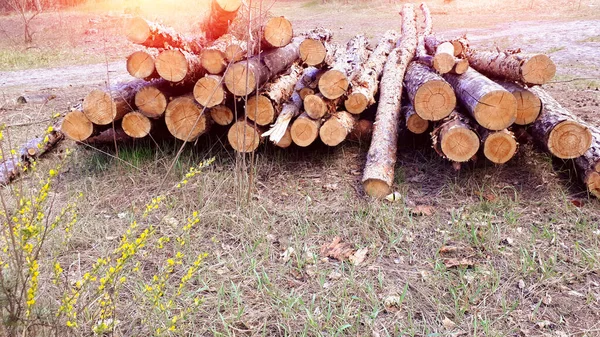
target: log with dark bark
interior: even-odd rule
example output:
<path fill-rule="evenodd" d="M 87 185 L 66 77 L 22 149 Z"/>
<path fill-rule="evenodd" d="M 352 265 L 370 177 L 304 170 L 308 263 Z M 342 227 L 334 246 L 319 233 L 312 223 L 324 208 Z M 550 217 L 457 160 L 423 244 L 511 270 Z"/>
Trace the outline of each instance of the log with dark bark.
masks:
<path fill-rule="evenodd" d="M 477 128 L 477 129 L 483 150 L 483 154 L 487 159 L 496 164 L 504 164 L 514 157 L 518 147 L 518 144 L 512 131 L 506 130 L 494 131 L 490 131 L 482 127 Z"/>
<path fill-rule="evenodd" d="M 319 80 L 319 90 L 322 95 L 329 99 L 335 99 L 345 94 L 348 89 L 350 83 L 350 79 L 353 75 L 367 60 L 370 53 L 368 49 L 368 42 L 364 35 L 357 35 L 347 42 L 345 51 L 341 51 L 336 57 L 335 62 L 331 65 L 331 69 L 324 73 Z"/>
<path fill-rule="evenodd" d="M 21 147 L 17 153 L 18 157 L 11 154 L 9 158 L 5 158 L 3 162 L 0 162 L 0 186 L 4 186 L 10 183 L 19 177 L 23 173 L 30 168 L 33 163 L 41 156 L 55 148 L 64 138 L 63 133 L 59 130 L 52 130 L 44 136 L 36 138 L 30 140 Z"/>
<path fill-rule="evenodd" d="M 412 4 L 404 4 L 402 12 L 402 36 L 400 45 L 391 52 L 385 64 L 380 86 L 380 94 L 371 144 L 369 149 L 362 179 L 364 190 L 368 195 L 379 198 L 383 198 L 392 192 L 391 188 L 393 183 L 397 151 L 398 132 L 400 117 L 400 105 L 403 82 L 405 71 L 415 54 L 417 42 L 416 19 Z"/>
<path fill-rule="evenodd" d="M 590 127 L 593 137 L 593 141 L 589 149 L 582 156 L 575 158 L 574 163 L 580 178 L 587 187 L 588 191 L 597 198 L 600 198 L 600 130 L 594 127 Z"/>
<path fill-rule="evenodd" d="M 354 116 L 348 112 L 344 111 L 338 111 L 331 115 L 321 126 L 319 130 L 319 135 L 321 140 L 325 145 L 332 146 L 336 146 L 343 142 L 347 138 L 354 128 L 356 123 L 356 120 Z"/>
<path fill-rule="evenodd" d="M 194 87 L 193 92 L 194 97 L 199 104 L 205 107 L 210 108 L 224 103 L 226 99 L 226 93 L 222 81 L 222 77 L 215 75 L 207 75 L 207 76 L 200 78 L 196 83 Z"/>
<path fill-rule="evenodd" d="M 121 126 L 124 132 L 129 136 L 133 138 L 143 138 L 150 134 L 152 127 L 152 122 L 149 118 L 142 114 L 138 112 L 133 111 L 126 114 L 123 118 L 121 122 Z"/>
<path fill-rule="evenodd" d="M 433 55 L 433 67 L 438 73 L 443 74 L 450 72 L 453 68 L 455 64 L 454 47 L 450 42 L 437 40 L 435 36 L 431 35 L 425 37 L 425 45 L 426 49 L 429 54 Z"/>
<path fill-rule="evenodd" d="M 542 111 L 538 118 L 531 126 L 530 130 L 533 137 L 540 146 L 551 154 L 562 159 L 570 159 L 578 157 L 584 154 L 591 146 L 593 137 L 590 129 L 568 110 L 564 108 L 551 96 L 544 90 L 538 87 L 533 87 L 528 89 L 537 96 L 541 100 L 543 107 Z"/>
<path fill-rule="evenodd" d="M 132 76 L 136 78 L 148 80 L 154 79 L 160 77 L 156 71 L 155 66 L 155 58 L 159 53 L 148 51 L 136 51 L 128 56 L 126 62 L 126 66 L 128 73 Z"/>
<path fill-rule="evenodd" d="M 131 81 L 117 84 L 113 86 L 107 91 L 97 90 L 93 90 L 84 98 L 83 105 L 83 111 L 87 118 L 93 123 L 99 125 L 106 125 L 120 119 L 128 112 L 134 110 L 134 104 L 135 94 L 143 87 L 149 85 L 146 81 L 139 79 Z"/>
<path fill-rule="evenodd" d="M 207 39 L 211 41 L 215 40 L 227 33 L 230 25 L 233 22 L 237 15 L 238 11 L 242 5 L 242 0 L 211 0 L 211 10 L 208 17 L 202 24 L 202 29 L 205 33 Z"/>
<path fill-rule="evenodd" d="M 157 73 L 164 79 L 170 82 L 178 83 L 182 82 L 185 84 L 193 83 L 203 76 L 205 75 L 205 70 L 202 66 L 200 57 L 185 51 L 178 49 L 169 49 L 161 52 L 155 59 L 155 65 Z"/>
<path fill-rule="evenodd" d="M 480 146 L 480 139 L 469 123 L 469 119 L 459 112 L 455 110 L 445 119 L 437 124 L 431 134 L 433 147 L 440 156 L 457 163 L 465 162 L 471 159 L 477 153 Z"/>
<path fill-rule="evenodd" d="M 198 104 L 191 95 L 174 98 L 167 106 L 165 114 L 165 123 L 169 131 L 175 138 L 189 142 L 193 141 L 208 130 L 210 120 L 204 108 L 198 105 Z"/>
<path fill-rule="evenodd" d="M 346 110 L 353 114 L 360 114 L 370 106 L 375 103 L 375 98 L 379 85 L 379 79 L 383 71 L 383 68 L 388 55 L 395 46 L 399 38 L 399 33 L 390 30 L 385 33 L 374 50 L 370 55 L 367 61 L 364 65 L 360 65 L 353 74 L 351 80 L 351 87 L 344 103 Z"/>
<path fill-rule="evenodd" d="M 229 125 L 233 122 L 234 118 L 234 114 L 232 110 L 226 105 L 218 105 L 208 109 L 212 120 L 218 125 L 225 126 Z"/>
<path fill-rule="evenodd" d="M 404 118 L 406 129 L 415 134 L 421 134 L 426 132 L 429 128 L 429 121 L 422 118 L 417 114 L 414 108 L 410 102 L 406 102 L 406 104 L 402 105 L 401 111 Z"/>
<path fill-rule="evenodd" d="M 266 48 L 279 48 L 285 46 L 291 42 L 293 35 L 293 28 L 291 22 L 284 17 L 280 16 L 271 18 L 264 24 L 263 29 L 263 43 Z"/>
<path fill-rule="evenodd" d="M 318 138 L 319 134 L 319 130 L 321 126 L 321 121 L 312 119 L 305 112 L 295 119 L 291 126 L 290 130 L 292 139 L 295 144 L 301 147 L 306 147 L 310 145 Z"/>
<path fill-rule="evenodd" d="M 174 31 L 173 29 L 154 22 L 150 22 L 138 17 L 129 20 L 126 24 L 125 30 L 127 38 L 132 42 L 138 44 L 151 48 L 165 49 L 174 48 L 180 49 L 192 53 L 198 53 L 202 50 L 204 42 L 199 39 L 194 40 L 183 36 Z"/>
<path fill-rule="evenodd" d="M 456 97 L 453 88 L 439 75 L 430 68 L 418 62 L 411 62 L 408 67 L 404 79 L 404 84 L 410 100 L 417 114 L 422 118 L 426 120 L 435 121 L 440 120 L 446 117 L 452 112 L 456 105 Z"/>
<path fill-rule="evenodd" d="M 481 74 L 472 68 L 469 68 L 463 75 L 449 74 L 445 74 L 444 78 L 454 89 L 457 97 L 462 104 L 482 127 L 492 130 L 502 130 L 514 123 L 517 113 L 517 103 L 515 98 L 512 94 L 496 83 Z"/>
<path fill-rule="evenodd" d="M 518 125 L 526 125 L 534 122 L 538 117 L 542 109 L 542 105 L 541 101 L 537 96 L 527 89 L 520 85 L 512 82 L 497 81 L 501 86 L 513 94 L 517 102 L 517 116 L 515 122 Z"/>
<path fill-rule="evenodd" d="M 83 141 L 89 138 L 94 132 L 94 125 L 85 115 L 82 111 L 74 110 L 67 113 L 64 118 L 61 125 L 61 130 L 64 135 L 70 139 L 77 141 Z"/>
<path fill-rule="evenodd" d="M 545 54 L 537 54 L 515 53 L 511 51 L 500 52 L 482 51 L 478 51 L 471 49 L 466 52 L 471 67 L 488 76 L 509 81 L 517 81 L 529 85 L 539 85 L 549 82 L 554 76 L 556 72 L 556 67 L 552 60 Z"/>
<path fill-rule="evenodd" d="M 300 115 L 303 105 L 303 101 L 299 93 L 304 89 L 314 84 L 321 72 L 318 68 L 312 67 L 307 67 L 302 71 L 302 75 L 299 81 L 297 81 L 294 89 L 295 91 L 287 102 L 282 105 L 281 111 L 272 127 L 268 131 L 263 134 L 263 138 L 268 136 L 272 142 L 277 143 L 281 140 L 288 128 L 288 126 L 294 117 Z"/>
<path fill-rule="evenodd" d="M 373 131 L 373 122 L 367 119 L 359 119 L 356 123 L 352 131 L 348 137 L 349 140 L 361 143 L 366 143 L 368 144 L 371 140 L 372 135 Z"/>
<path fill-rule="evenodd" d="M 295 87 L 303 72 L 302 67 L 298 64 L 294 64 L 291 68 L 288 74 L 283 75 L 267 85 L 262 91 L 260 95 L 252 95 L 248 100 L 246 106 L 246 116 L 249 120 L 254 121 L 259 125 L 264 126 L 272 123 L 280 112 L 283 104 L 288 101 L 295 91 Z"/>
<path fill-rule="evenodd" d="M 256 150 L 262 141 L 262 137 L 261 136 L 264 130 L 260 127 L 245 119 L 240 119 L 230 127 L 227 137 L 229 143 L 235 151 L 242 153 L 250 153 Z"/>

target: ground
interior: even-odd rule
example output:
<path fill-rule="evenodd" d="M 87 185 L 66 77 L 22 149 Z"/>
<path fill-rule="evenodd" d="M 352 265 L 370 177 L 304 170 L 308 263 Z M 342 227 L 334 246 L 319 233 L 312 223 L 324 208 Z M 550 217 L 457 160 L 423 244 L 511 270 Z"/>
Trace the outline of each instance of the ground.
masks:
<path fill-rule="evenodd" d="M 403 198 L 393 203 L 366 198 L 359 182 L 368 146 L 349 143 L 333 149 L 318 145 L 305 149 L 282 150 L 263 146 L 254 157 L 242 158 L 223 146 L 224 136 L 218 133 L 186 148 L 179 160 L 173 161 L 181 143 L 139 144 L 98 150 L 68 142 L 40 165 L 45 170 L 60 162 L 66 147 L 74 150 L 62 169 L 54 194 L 58 203 L 65 203 L 74 193 L 83 192 L 78 219 L 72 230 L 72 240 L 58 257 L 71 278 L 78 279 L 100 257 L 115 249 L 133 217 L 138 218 L 151 197 L 170 192 L 167 204 L 145 222 L 154 222 L 161 233 L 172 233 L 196 210 L 201 222 L 192 232 L 184 253 L 208 252 L 193 283 L 203 302 L 189 318 L 188 330 L 200 335 L 421 336 L 600 336 L 600 201 L 589 197 L 566 163 L 554 161 L 528 144 L 522 145 L 515 159 L 499 167 L 480 160 L 457 172 L 430 149 L 425 139 L 411 139 L 401 142 L 394 186 Z M 36 47 L 25 50 L 18 42 L 18 17 L 0 17 L 4 33 L 0 40 L 1 122 L 7 124 L 12 146 L 46 130 L 49 116 L 79 102 L 90 89 L 127 78 L 122 58 L 135 49 L 119 35 L 123 7 L 109 12 L 85 7 L 71 11 L 46 13 L 36 21 Z M 467 33 L 474 45 L 483 48 L 520 48 L 525 51 L 548 53 L 557 64 L 558 74 L 546 88 L 563 106 L 598 127 L 600 95 L 600 1 L 491 1 L 478 3 L 456 0 L 450 4 L 431 2 L 435 32 L 450 37 Z M 387 28 L 399 29 L 398 4 L 363 2 L 353 4 L 284 1 L 264 6 L 291 19 L 298 30 L 321 25 L 335 30 L 339 41 L 361 31 L 374 42 Z M 145 314 L 143 307 L 129 300 L 136 286 L 131 284 L 118 303 L 118 313 L 127 313 L 116 328 L 118 337 L 138 334 Z M 356 266 L 320 256 L 320 248 L 338 236 L 356 248 L 368 248 L 367 260 Z M 171 189 L 190 167 L 212 156 L 217 161 L 175 192 Z M 168 253 L 152 252 L 141 259 L 143 272 L 132 282 L 142 282 Z M 55 94 L 56 98 L 45 104 L 16 104 L 13 99 L 26 92 Z M 188 13 L 184 21 L 165 16 L 164 21 L 187 33 L 195 32 Z M 450 267 L 448 258 L 466 259 L 468 266 Z M 34 185 L 36 174 L 23 178 L 22 183 Z M 141 12 L 150 18 L 161 16 L 142 7 Z M 423 213 L 415 212 L 416 206 L 428 206 Z M 57 32 L 67 26 L 68 38 Z M 40 291 L 51 297 L 51 288 Z M 93 27 L 99 33 L 85 35 Z"/>

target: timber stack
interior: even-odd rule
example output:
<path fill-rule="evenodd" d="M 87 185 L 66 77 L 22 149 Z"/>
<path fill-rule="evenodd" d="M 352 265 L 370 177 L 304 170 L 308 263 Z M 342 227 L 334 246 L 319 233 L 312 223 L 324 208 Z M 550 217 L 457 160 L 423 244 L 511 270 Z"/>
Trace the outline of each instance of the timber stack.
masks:
<path fill-rule="evenodd" d="M 331 30 L 319 28 L 298 32 L 286 17 L 271 16 L 261 27 L 250 27 L 244 31 L 259 37 L 259 41 L 239 35 L 233 26 L 250 26 L 238 12 L 245 4 L 240 0 L 212 0 L 210 15 L 201 23 L 204 36 L 185 36 L 164 25 L 139 18 L 130 19 L 125 30 L 127 39 L 146 48 L 129 55 L 125 64 L 133 80 L 102 90 L 93 90 L 83 100 L 81 105 L 67 114 L 60 128 L 64 134 L 75 141 L 92 143 L 117 137 L 102 137 L 108 131 L 125 140 L 151 137 L 173 138 L 186 142 L 198 142 L 210 131 L 226 133 L 229 146 L 239 153 L 252 153 L 263 143 L 272 143 L 279 148 L 305 147 L 318 143 L 331 147 L 338 146 L 348 140 L 369 144 L 362 182 L 367 195 L 382 198 L 392 193 L 399 135 L 428 134 L 434 151 L 458 169 L 461 164 L 479 157 L 498 165 L 506 164 L 517 152 L 519 145 L 513 132 L 527 130 L 539 148 L 558 158 L 572 161 L 592 194 L 600 197 L 600 130 L 581 121 L 540 87 L 554 77 L 557 68 L 547 55 L 527 53 L 519 50 L 487 51 L 473 48 L 465 36 L 447 39 L 434 34 L 431 15 L 425 3 L 420 6 L 424 25 L 417 23 L 416 8 L 411 4 L 403 5 L 400 31 L 387 31 L 372 47 L 364 35 L 358 34 L 345 43 L 335 42 Z"/>

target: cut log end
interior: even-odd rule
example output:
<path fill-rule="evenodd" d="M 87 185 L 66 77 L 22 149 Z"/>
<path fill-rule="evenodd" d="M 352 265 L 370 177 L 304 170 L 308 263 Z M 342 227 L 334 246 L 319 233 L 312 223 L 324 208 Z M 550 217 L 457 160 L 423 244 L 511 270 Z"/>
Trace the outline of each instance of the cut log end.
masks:
<path fill-rule="evenodd" d="M 179 82 L 183 80 L 186 76 L 188 72 L 188 64 L 187 60 L 185 56 L 181 51 L 177 50 L 163 50 L 157 57 L 155 61 L 156 70 L 161 77 L 166 80 L 172 82 Z"/>
<path fill-rule="evenodd" d="M 176 138 L 185 141 L 193 141 L 206 131 L 208 126 L 208 120 L 202 110 L 191 97 L 184 96 L 176 98 L 168 104 L 165 114 L 165 122 L 170 133 Z"/>
<path fill-rule="evenodd" d="M 127 39 L 132 42 L 137 44 L 141 44 L 147 40 L 151 36 L 150 28 L 147 22 L 143 19 L 139 17 L 136 17 L 131 19 L 126 23 L 125 32 Z"/>
<path fill-rule="evenodd" d="M 382 199 L 391 194 L 392 192 L 391 188 L 385 181 L 377 179 L 368 179 L 363 182 L 363 187 L 367 195 L 371 196 L 375 198 Z"/>
<path fill-rule="evenodd" d="M 310 66 L 315 66 L 321 64 L 325 59 L 327 51 L 322 41 L 311 39 L 306 39 L 300 44 L 299 48 L 299 52 L 301 60 L 306 64 Z"/>
<path fill-rule="evenodd" d="M 347 98 L 344 103 L 345 107 L 347 111 L 353 114 L 359 114 L 363 112 L 368 106 L 368 99 L 364 94 L 360 93 L 351 93 Z"/>
<path fill-rule="evenodd" d="M 406 121 L 406 126 L 409 131 L 415 134 L 422 134 L 426 132 L 429 128 L 429 121 L 422 118 L 417 114 L 412 114 Z"/>
<path fill-rule="evenodd" d="M 506 128 L 513 124 L 516 119 L 517 113 L 517 103 L 515 97 L 506 90 L 492 90 L 483 96 L 475 108 L 473 114 L 478 123 L 482 126 L 490 130 L 498 131 Z"/>
<path fill-rule="evenodd" d="M 212 107 L 209 111 L 212 120 L 217 124 L 222 126 L 226 126 L 232 123 L 234 119 L 234 115 L 232 110 L 228 106 L 224 105 L 217 105 L 219 106 Z"/>
<path fill-rule="evenodd" d="M 293 30 L 291 22 L 284 17 L 274 17 L 267 21 L 264 27 L 263 37 L 266 42 L 273 47 L 277 48 L 285 46 L 291 42 L 293 35 Z"/>
<path fill-rule="evenodd" d="M 126 63 L 127 70 L 130 75 L 136 78 L 144 79 L 149 77 L 153 75 L 155 71 L 155 62 L 153 57 L 149 54 L 143 51 L 137 51 L 128 56 Z"/>
<path fill-rule="evenodd" d="M 549 82 L 555 75 L 556 71 L 556 67 L 554 63 L 547 55 L 541 54 L 537 54 L 526 61 L 521 67 L 522 77 L 524 82 L 530 84 L 543 84 Z"/>
<path fill-rule="evenodd" d="M 220 77 L 216 76 L 207 76 L 198 80 L 195 85 L 193 91 L 193 95 L 197 102 L 206 107 L 213 107 L 223 103 L 225 96 L 225 92 L 222 85 Z"/>
<path fill-rule="evenodd" d="M 240 120 L 231 126 L 228 132 L 228 142 L 236 152 L 247 153 L 253 152 L 257 149 L 260 144 L 261 136 L 259 131 L 250 123 L 244 120 Z"/>
<path fill-rule="evenodd" d="M 441 142 L 441 149 L 445 156 L 452 161 L 457 162 L 467 162 L 476 154 L 479 148 L 480 144 L 479 138 L 475 132 L 469 129 L 460 127 L 455 127 L 449 129 L 443 136 Z"/>
<path fill-rule="evenodd" d="M 130 112 L 123 117 L 122 124 L 123 131 L 129 136 L 133 138 L 142 138 L 147 136 L 150 132 L 152 124 L 149 118 L 138 112 Z"/>
<path fill-rule="evenodd" d="M 414 104 L 415 110 L 420 117 L 426 120 L 437 121 L 442 119 L 450 115 L 456 105 L 456 97 L 453 89 L 448 83 L 442 80 L 432 80 L 423 84 L 417 91 L 415 95 Z"/>
<path fill-rule="evenodd" d="M 465 73 L 469 68 L 469 61 L 466 59 L 456 59 L 455 62 L 455 64 L 452 70 L 453 73 L 460 75 Z"/>
<path fill-rule="evenodd" d="M 286 130 L 284 135 L 279 141 L 274 143 L 277 147 L 283 148 L 287 148 L 290 147 L 293 142 L 291 135 L 291 129 L 289 126 Z"/>
<path fill-rule="evenodd" d="M 304 109 L 309 116 L 314 119 L 318 119 L 324 117 L 327 112 L 327 105 L 322 98 L 317 95 L 309 95 L 305 97 L 303 101 L 304 105 Z"/>
<path fill-rule="evenodd" d="M 252 95 L 248 100 L 246 107 L 246 115 L 251 121 L 255 121 L 257 124 L 262 126 L 267 125 L 273 122 L 275 118 L 275 110 L 270 100 L 266 96 L 260 95 Z"/>
<path fill-rule="evenodd" d="M 316 94 L 315 93 L 314 90 L 310 88 L 304 87 L 298 91 L 298 93 L 301 99 L 304 100 L 307 96 Z"/>
<path fill-rule="evenodd" d="M 336 146 L 343 142 L 348 136 L 354 127 L 355 121 L 351 114 L 345 111 L 339 111 L 331 116 L 328 120 L 323 123 L 319 130 L 319 134 L 320 138 L 325 145 L 332 146 Z"/>
<path fill-rule="evenodd" d="M 68 112 L 62 122 L 61 131 L 69 138 L 76 141 L 83 141 L 89 138 L 92 134 L 94 129 L 93 124 L 85 115 L 82 111 L 74 110 L 75 111 Z"/>
<path fill-rule="evenodd" d="M 99 125 L 108 125 L 115 119 L 117 112 L 116 104 L 109 94 L 100 90 L 92 90 L 85 98 L 83 102 L 83 111 L 87 118 L 93 123 Z"/>
<path fill-rule="evenodd" d="M 596 197 L 600 199 L 600 173 L 596 172 L 590 172 L 585 179 L 585 183 L 587 186 L 589 192 Z"/>
<path fill-rule="evenodd" d="M 489 134 L 484 143 L 484 156 L 492 162 L 498 164 L 503 164 L 509 161 L 515 155 L 517 148 L 517 143 L 514 137 L 508 132 L 501 132 L 497 132 Z"/>
<path fill-rule="evenodd" d="M 301 115 L 294 121 L 292 125 L 290 130 L 292 139 L 295 144 L 301 147 L 305 147 L 310 145 L 316 140 L 319 135 L 320 122 L 316 120 L 311 119 L 306 115 Z"/>
<path fill-rule="evenodd" d="M 591 131 L 585 126 L 575 121 L 567 120 L 557 124 L 550 133 L 548 139 L 548 148 L 551 153 L 557 157 L 563 159 L 572 159 L 583 155 L 590 147 L 593 139 Z"/>
<path fill-rule="evenodd" d="M 534 94 L 527 90 L 519 91 L 512 92 L 517 102 L 517 116 L 514 124 L 522 125 L 526 125 L 534 122 L 538 117 L 540 113 L 542 108 L 542 104 L 540 99 Z"/>
<path fill-rule="evenodd" d="M 155 87 L 151 86 L 146 86 L 138 91 L 135 96 L 135 104 L 141 113 L 150 118 L 157 118 L 163 115 L 165 110 L 167 106 L 167 99 L 161 91 Z"/>
<path fill-rule="evenodd" d="M 221 74 L 225 69 L 227 64 L 226 61 L 226 57 L 225 53 L 215 49 L 205 49 L 202 53 L 200 58 L 202 66 L 208 73 L 213 74 Z"/>
<path fill-rule="evenodd" d="M 228 62 L 236 62 L 241 60 L 245 57 L 246 53 L 246 50 L 239 45 L 237 44 L 231 44 L 226 47 L 225 52 L 225 60 Z"/>
<path fill-rule="evenodd" d="M 236 63 L 229 68 L 225 74 L 224 79 L 225 84 L 228 90 L 232 93 L 237 96 L 244 96 L 253 92 L 257 85 L 255 76 L 253 72 L 248 72 L 246 66 L 241 63 Z"/>
<path fill-rule="evenodd" d="M 331 99 L 335 99 L 345 94 L 349 86 L 349 81 L 347 77 L 343 72 L 336 70 L 329 70 L 320 77 L 318 85 L 320 93 L 327 98 Z"/>

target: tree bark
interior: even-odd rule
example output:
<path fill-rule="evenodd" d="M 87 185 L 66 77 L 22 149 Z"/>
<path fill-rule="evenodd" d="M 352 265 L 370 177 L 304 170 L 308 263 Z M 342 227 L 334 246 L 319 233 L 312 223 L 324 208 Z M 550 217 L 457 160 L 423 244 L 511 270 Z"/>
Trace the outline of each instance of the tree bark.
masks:
<path fill-rule="evenodd" d="M 367 60 L 369 56 L 368 42 L 364 35 L 358 35 L 348 41 L 345 51 L 340 51 L 336 57 L 335 63 L 332 64 L 331 69 L 324 73 L 319 80 L 319 90 L 322 95 L 330 99 L 335 99 L 345 94 L 349 87 L 350 81 L 354 74 Z"/>
<path fill-rule="evenodd" d="M 372 139 L 366 162 L 362 180 L 365 191 L 368 195 L 379 198 L 383 198 L 391 193 L 391 189 L 393 182 L 397 152 L 397 145 L 399 124 L 401 95 L 405 71 L 416 52 L 417 39 L 415 15 L 412 4 L 405 4 L 402 13 L 402 36 L 400 45 L 391 52 L 385 65 L 381 81 L 379 102 L 377 110 Z"/>
<path fill-rule="evenodd" d="M 411 62 L 408 66 L 404 80 L 404 84 L 410 100 L 417 114 L 423 119 L 433 121 L 441 120 L 446 117 L 453 111 L 456 106 L 456 97 L 453 89 L 441 76 L 437 74 L 428 67 L 418 62 Z"/>
<path fill-rule="evenodd" d="M 542 109 L 542 104 L 539 98 L 529 90 L 518 84 L 510 82 L 496 81 L 499 84 L 504 88 L 513 94 L 517 102 L 517 116 L 515 122 L 518 125 L 525 125 L 533 123 L 538 117 Z"/>
<path fill-rule="evenodd" d="M 532 87 L 529 90 L 541 99 L 543 108 L 541 113 L 536 121 L 532 125 L 530 130 L 534 139 L 544 150 L 557 157 L 563 159 L 570 159 L 578 157 L 587 152 L 592 143 L 592 134 L 589 128 L 570 112 L 564 108 L 552 97 L 545 91 L 538 87 Z"/>
<path fill-rule="evenodd" d="M 206 73 L 202 66 L 200 57 L 179 49 L 163 50 L 157 57 L 155 61 L 156 72 L 164 79 L 170 82 L 186 84 L 194 83 Z"/>
<path fill-rule="evenodd" d="M 345 111 L 338 111 L 331 115 L 321 126 L 319 130 L 319 135 L 321 140 L 325 145 L 332 146 L 336 146 L 343 142 L 347 138 L 354 128 L 356 123 L 355 117 L 351 114 Z"/>
<path fill-rule="evenodd" d="M 433 147 L 439 155 L 451 161 L 459 163 L 469 161 L 478 152 L 480 145 L 480 140 L 477 134 L 470 125 L 468 119 L 459 112 L 455 110 L 452 114 L 442 121 L 437 124 L 431 134 Z"/>
<path fill-rule="evenodd" d="M 194 97 L 199 104 L 205 107 L 210 108 L 219 105 L 223 104 L 226 100 L 226 93 L 222 83 L 223 81 L 221 76 L 213 75 L 207 75 L 197 81 L 194 87 L 193 92 Z"/>
<path fill-rule="evenodd" d="M 364 65 L 359 66 L 354 73 L 351 79 L 351 88 L 344 103 L 347 111 L 353 114 L 360 114 L 370 106 L 375 103 L 375 98 L 379 85 L 379 79 L 381 76 L 385 62 L 391 50 L 395 47 L 399 37 L 398 33 L 390 30 L 386 32 L 379 42 L 376 48 L 370 55 L 367 61 Z"/>
<path fill-rule="evenodd" d="M 207 132 L 210 122 L 208 115 L 203 107 L 199 106 L 191 94 L 173 99 L 167 106 L 165 114 L 165 123 L 170 133 L 176 138 L 187 142 L 191 142 L 195 140 L 201 135 Z"/>
<path fill-rule="evenodd" d="M 373 122 L 367 119 L 361 119 L 357 121 L 357 122 L 354 128 L 348 137 L 349 140 L 361 143 L 365 143 L 368 144 L 371 140 L 373 132 Z"/>
<path fill-rule="evenodd" d="M 554 76 L 556 72 L 556 67 L 552 60 L 546 55 L 542 54 L 536 54 L 514 53 L 509 51 L 503 52 L 498 52 L 478 51 L 471 49 L 466 52 L 471 67 L 488 76 L 509 81 L 517 81 L 529 85 L 539 85 L 549 82 Z"/>
<path fill-rule="evenodd" d="M 481 126 L 491 130 L 502 130 L 514 123 L 517 113 L 517 102 L 513 95 L 499 85 L 484 76 L 472 68 L 469 68 L 463 75 L 449 74 L 445 74 L 444 79 L 454 88 L 456 96 L 463 105 Z"/>
<path fill-rule="evenodd" d="M 158 23 L 150 22 L 138 17 L 136 17 L 128 21 L 125 28 L 127 37 L 131 42 L 145 46 L 149 48 L 165 49 L 176 48 L 191 53 L 197 54 L 202 50 L 204 42 L 199 39 L 195 40 L 187 38 L 179 34 L 169 27 L 166 27 Z"/>
<path fill-rule="evenodd" d="M 128 112 L 133 111 L 135 94 L 142 88 L 148 85 L 149 82 L 138 79 L 131 81 L 117 84 L 111 87 L 108 92 L 96 89 L 91 91 L 84 99 L 83 104 L 83 111 L 87 118 L 93 123 L 99 125 L 106 125 L 120 119 Z"/>

